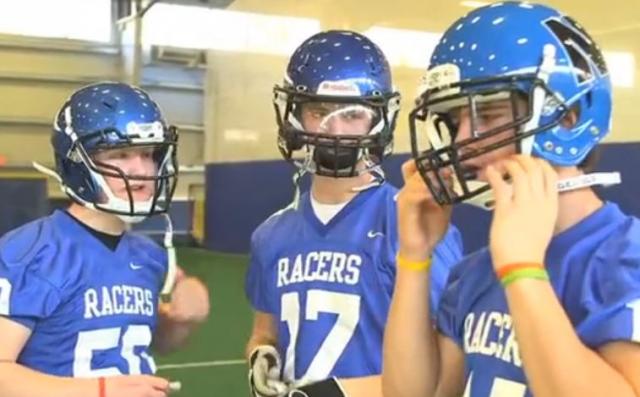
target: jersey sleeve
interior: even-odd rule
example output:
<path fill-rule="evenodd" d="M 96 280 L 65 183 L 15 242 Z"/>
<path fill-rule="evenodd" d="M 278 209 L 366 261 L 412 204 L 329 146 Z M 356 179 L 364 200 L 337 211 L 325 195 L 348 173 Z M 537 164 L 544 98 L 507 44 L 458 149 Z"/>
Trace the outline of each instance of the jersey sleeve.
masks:
<path fill-rule="evenodd" d="M 581 300 L 581 306 L 587 314 L 577 325 L 577 332 L 585 344 L 594 349 L 613 341 L 628 341 L 640 343 L 640 247 L 636 247 L 633 253 L 629 252 L 631 247 L 617 251 L 614 255 L 609 255 L 595 259 L 595 263 L 589 267 L 582 287 Z"/>
<path fill-rule="evenodd" d="M 246 273 L 245 282 L 245 293 L 253 308 L 259 311 L 270 313 L 275 312 L 275 309 L 270 306 L 270 302 L 266 288 L 268 274 L 267 274 L 263 257 L 265 254 L 262 247 L 260 235 L 260 228 L 252 234 L 251 243 L 249 265 Z"/>
<path fill-rule="evenodd" d="M 462 258 L 463 248 L 462 238 L 460 232 L 454 225 L 450 225 L 446 235 L 436 247 L 434 252 L 431 270 L 430 305 L 431 309 L 431 313 L 436 313 L 448 279 L 451 269 L 460 262 Z"/>
<path fill-rule="evenodd" d="M 52 260 L 51 255 L 56 254 L 46 249 L 41 250 L 37 255 L 30 250 L 25 254 L 19 241 L 11 241 L 7 244 L 5 239 L 0 246 L 0 315 L 22 324 L 32 329 L 39 320 L 51 316 L 61 302 L 59 289 L 47 279 L 47 275 L 42 273 L 42 264 L 48 260 Z"/>

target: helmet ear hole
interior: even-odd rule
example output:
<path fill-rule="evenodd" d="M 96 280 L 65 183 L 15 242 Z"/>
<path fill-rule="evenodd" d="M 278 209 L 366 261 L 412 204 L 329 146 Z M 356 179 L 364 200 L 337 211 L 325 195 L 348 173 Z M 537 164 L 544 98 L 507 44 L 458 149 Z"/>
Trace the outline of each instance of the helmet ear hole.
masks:
<path fill-rule="evenodd" d="M 564 117 L 561 119 L 560 123 L 564 128 L 569 129 L 573 129 L 578 122 L 580 118 L 580 104 L 578 103 L 571 107 Z"/>

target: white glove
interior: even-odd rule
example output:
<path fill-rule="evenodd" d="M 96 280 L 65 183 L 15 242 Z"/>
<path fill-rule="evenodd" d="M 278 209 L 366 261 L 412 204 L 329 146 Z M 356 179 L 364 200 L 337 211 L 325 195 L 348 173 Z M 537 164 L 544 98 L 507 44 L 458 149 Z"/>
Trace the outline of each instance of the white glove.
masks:
<path fill-rule="evenodd" d="M 250 355 L 249 366 L 249 382 L 252 396 L 257 397 L 267 397 L 284 396 L 288 391 L 288 387 L 286 383 L 281 380 L 281 360 L 278 352 L 272 345 L 261 345 L 256 347 Z"/>

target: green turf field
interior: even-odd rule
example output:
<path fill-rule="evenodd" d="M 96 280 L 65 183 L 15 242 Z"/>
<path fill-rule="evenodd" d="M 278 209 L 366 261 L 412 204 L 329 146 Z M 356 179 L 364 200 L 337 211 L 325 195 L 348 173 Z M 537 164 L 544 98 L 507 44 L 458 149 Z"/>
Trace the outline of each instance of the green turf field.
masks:
<path fill-rule="evenodd" d="M 249 395 L 246 380 L 246 365 L 243 360 L 244 347 L 250 332 L 252 316 L 250 307 L 244 295 L 244 275 L 248 261 L 248 256 L 219 254 L 200 249 L 188 248 L 179 248 L 178 253 L 178 262 L 189 273 L 202 279 L 210 289 L 211 305 L 211 315 L 209 320 L 193 337 L 190 344 L 182 351 L 166 356 L 156 358 L 159 375 L 182 382 L 182 390 L 175 397 L 209 397 L 218 396 L 245 397 Z"/>

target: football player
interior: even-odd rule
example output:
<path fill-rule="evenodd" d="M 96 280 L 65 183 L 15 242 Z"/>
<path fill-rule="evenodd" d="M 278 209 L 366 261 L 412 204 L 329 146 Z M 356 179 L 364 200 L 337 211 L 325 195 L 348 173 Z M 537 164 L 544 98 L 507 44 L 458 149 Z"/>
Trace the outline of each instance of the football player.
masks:
<path fill-rule="evenodd" d="M 622 212 L 615 203 L 600 200 L 590 186 L 618 183 L 618 173 L 591 173 L 595 147 L 611 129 L 611 81 L 603 56 L 595 42 L 575 20 L 548 6 L 521 2 L 503 2 L 476 9 L 452 24 L 442 37 L 431 58 L 420 103 L 410 116 L 414 142 L 429 140 L 430 148 L 414 146 L 414 160 L 403 165 L 405 184 L 398 199 L 400 243 L 396 284 L 385 340 L 384 391 L 390 396 L 537 396 L 640 396 L 640 222 Z M 441 238 L 448 222 L 451 205 L 463 201 L 494 209 L 488 246 L 468 256 L 452 270 L 437 313 L 437 328 L 422 319 L 433 316 L 432 309 L 416 296 L 428 294 L 432 283 L 426 275 L 436 242 Z"/>
<path fill-rule="evenodd" d="M 394 127 L 399 106 L 399 94 L 393 90 L 389 65 L 381 50 L 365 36 L 349 31 L 325 31 L 306 39 L 293 54 L 287 67 L 284 83 L 275 87 L 275 106 L 279 130 L 278 144 L 283 156 L 298 168 L 297 178 L 304 172 L 312 173 L 311 191 L 296 198 L 291 205 L 268 218 L 252 235 L 251 261 L 246 280 L 246 293 L 255 311 L 253 331 L 246 350 L 250 365 L 250 382 L 254 396 L 296 395 L 301 396 L 381 396 L 382 338 L 395 277 L 395 258 L 397 247 L 395 188 L 385 181 L 380 162 L 391 153 Z M 462 256 L 459 232 L 452 225 L 435 253 L 431 302 L 435 306 L 451 265 Z"/>
<path fill-rule="evenodd" d="M 172 252 L 163 249 L 147 238 L 128 231 L 129 226 L 150 216 L 168 212 L 177 179 L 176 147 L 177 131 L 166 123 L 156 103 L 142 90 L 125 84 L 106 82 L 90 85 L 75 91 L 55 116 L 51 140 L 56 171 L 38 165 L 39 169 L 58 178 L 64 191 L 74 202 L 65 210 L 60 210 L 8 233 L 0 240 L 0 393 L 3 397 L 62 396 L 138 397 L 168 395 L 170 387 L 168 380 L 153 376 L 156 369 L 151 348 L 165 353 L 182 345 L 195 326 L 207 318 L 209 307 L 208 291 L 201 282 L 170 266 Z M 159 304 L 161 288 L 168 292 L 176 281 L 171 302 Z"/>

